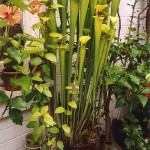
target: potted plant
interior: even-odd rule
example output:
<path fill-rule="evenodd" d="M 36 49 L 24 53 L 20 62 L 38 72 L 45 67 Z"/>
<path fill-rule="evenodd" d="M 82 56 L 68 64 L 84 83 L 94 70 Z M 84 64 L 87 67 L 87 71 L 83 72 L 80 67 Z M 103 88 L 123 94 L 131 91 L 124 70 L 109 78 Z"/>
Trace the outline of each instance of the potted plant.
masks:
<path fill-rule="evenodd" d="M 40 22 L 32 26 L 35 29 L 39 28 L 45 41 L 44 45 L 46 50 L 50 53 L 45 55 L 48 60 L 53 53 L 59 61 L 60 71 L 61 91 L 58 91 L 56 84 L 58 78 L 56 70 L 57 70 L 57 65 L 52 65 L 50 69 L 51 69 L 54 86 L 50 87 L 54 101 L 50 106 L 50 113 L 54 118 L 57 123 L 57 127 L 61 131 L 55 139 L 51 138 L 48 140 L 48 146 L 56 145 L 56 141 L 60 138 L 68 148 L 78 149 L 84 145 L 89 146 L 89 145 L 97 142 L 98 135 L 96 131 L 99 126 L 99 120 L 101 112 L 101 106 L 102 100 L 98 98 L 102 82 L 103 72 L 103 66 L 105 65 L 109 51 L 110 46 L 115 34 L 114 24 L 119 19 L 115 17 L 118 7 L 120 1 L 113 1 L 110 3 L 111 7 L 111 17 L 108 12 L 110 8 L 107 1 L 80 1 L 74 0 L 70 2 L 70 6 L 68 1 L 59 1 L 59 4 L 47 1 L 43 3 L 47 6 L 45 12 L 38 14 L 40 18 Z M 37 102 L 33 108 L 33 110 L 38 108 L 39 116 L 33 121 L 38 121 L 39 124 L 41 119 L 41 108 Z M 57 26 L 56 17 L 56 10 L 59 9 L 61 26 Z M 34 125 L 34 134 L 41 124 L 46 123 L 42 121 L 38 128 Z M 35 111 L 29 120 L 31 122 L 35 115 Z M 48 137 L 54 135 L 48 130 Z M 68 133 L 64 129 L 64 124 L 67 129 Z M 37 90 L 42 89 L 40 85 Z M 70 16 L 68 16 L 68 11 L 70 12 Z"/>
<path fill-rule="evenodd" d="M 1 117 L 1 118 L 8 108 L 9 110 L 9 115 L 13 121 L 18 124 L 22 124 L 22 114 L 20 108 L 25 107 L 28 102 L 32 100 L 31 111 L 28 127 L 33 128 L 34 143 L 38 141 L 44 149 L 63 149 L 65 144 L 70 149 L 76 149 L 86 147 L 92 147 L 92 149 L 96 149 L 98 136 L 97 130 L 99 127 L 99 119 L 101 116 L 101 109 L 102 100 L 99 96 L 101 92 L 101 88 L 103 75 L 103 70 L 106 63 L 111 43 L 115 35 L 116 30 L 114 26 L 118 19 L 116 16 L 120 0 L 114 0 L 110 1 L 104 0 L 80 1 L 76 0 L 66 1 L 60 0 L 58 4 L 53 4 L 53 1 L 45 1 L 33 0 L 30 4 L 25 4 L 22 0 L 19 4 L 15 1 L 11 1 L 11 5 L 16 6 L 24 10 L 28 10 L 32 13 L 38 13 L 40 22 L 32 26 L 33 29 L 39 29 L 41 34 L 37 37 L 25 34 L 16 34 L 13 38 L 17 44 L 20 40 L 29 41 L 27 46 L 19 47 L 22 55 L 21 63 L 26 58 L 32 55 L 33 56 L 29 62 L 33 67 L 32 71 L 28 73 L 27 68 L 18 67 L 17 70 L 24 72 L 26 76 L 16 79 L 12 79 L 11 81 L 14 86 L 20 86 L 21 88 L 22 96 L 12 98 L 12 93 L 9 98 L 4 92 L 1 92 L 0 96 L 6 98 L 0 101 L 2 103 L 6 103 L 6 108 Z M 58 63 L 60 67 L 60 78 L 61 92 L 57 88 L 57 82 L 58 78 L 57 74 Z M 58 26 L 56 20 L 57 19 L 56 12 L 57 8 L 59 10 L 61 26 Z M 41 12 L 39 11 L 40 5 L 45 5 L 45 11 Z M 40 66 L 41 70 L 35 70 L 36 66 Z M 41 77 L 42 72 L 44 72 L 44 77 Z M 50 101 L 50 106 L 45 105 Z M 111 8 L 111 15 L 108 13 Z"/>

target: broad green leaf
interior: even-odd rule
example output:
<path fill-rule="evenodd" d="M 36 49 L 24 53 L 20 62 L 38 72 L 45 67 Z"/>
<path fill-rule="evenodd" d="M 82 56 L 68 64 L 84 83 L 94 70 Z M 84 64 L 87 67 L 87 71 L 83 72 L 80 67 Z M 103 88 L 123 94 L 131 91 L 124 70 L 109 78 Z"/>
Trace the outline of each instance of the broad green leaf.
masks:
<path fill-rule="evenodd" d="M 11 108 L 9 111 L 9 116 L 14 123 L 17 124 L 22 125 L 23 119 L 23 114 L 21 110 L 15 108 Z"/>
<path fill-rule="evenodd" d="M 39 57 L 34 57 L 36 58 L 32 58 L 30 61 L 30 64 L 33 66 L 37 66 L 41 64 L 42 63 L 42 59 Z"/>
<path fill-rule="evenodd" d="M 113 83 L 117 80 L 111 78 L 105 77 L 106 84 L 108 85 L 115 84 Z"/>
<path fill-rule="evenodd" d="M 34 114 L 30 116 L 28 120 L 29 122 L 32 121 L 37 121 L 38 119 L 41 115 L 41 113 L 39 112 L 35 112 Z"/>
<path fill-rule="evenodd" d="M 62 128 L 64 131 L 65 132 L 69 134 L 71 131 L 70 127 L 66 124 L 64 124 L 63 123 Z"/>
<path fill-rule="evenodd" d="M 3 103 L 7 103 L 9 99 L 5 92 L 1 91 L 0 92 L 0 104 Z"/>
<path fill-rule="evenodd" d="M 30 35 L 18 33 L 14 36 L 14 39 L 18 39 L 26 41 L 39 41 L 39 39 L 34 37 Z"/>
<path fill-rule="evenodd" d="M 41 114 L 43 115 L 47 113 L 48 111 L 48 106 L 43 106 L 41 109 Z"/>
<path fill-rule="evenodd" d="M 10 41 L 13 46 L 17 48 L 21 47 L 20 46 L 20 42 L 17 41 L 11 38 L 10 37 Z"/>
<path fill-rule="evenodd" d="M 150 82 L 150 73 L 148 73 L 145 78 L 147 82 Z"/>
<path fill-rule="evenodd" d="M 42 85 L 39 85 L 35 87 L 40 93 L 43 93 L 43 89 L 44 89 Z"/>
<path fill-rule="evenodd" d="M 122 107 L 126 105 L 126 102 L 124 98 L 121 98 L 116 101 L 116 105 L 115 108 L 117 108 Z"/>
<path fill-rule="evenodd" d="M 17 7 L 23 10 L 27 10 L 28 9 L 28 5 L 23 2 L 25 1 L 21 0 L 17 1 L 19 0 L 11 0 L 11 3 Z"/>
<path fill-rule="evenodd" d="M 70 110 L 66 110 L 65 113 L 68 117 L 69 116 L 73 114 L 72 113 Z"/>
<path fill-rule="evenodd" d="M 143 106 L 143 107 L 147 104 L 148 100 L 148 98 L 146 96 L 142 95 L 138 95 L 140 101 Z"/>
<path fill-rule="evenodd" d="M 42 134 L 42 133 L 45 129 L 44 125 L 42 125 L 40 126 L 38 128 L 38 126 L 33 129 L 33 136 L 35 141 L 39 139 Z"/>
<path fill-rule="evenodd" d="M 13 78 L 10 80 L 13 85 L 21 86 L 22 90 L 24 90 L 26 92 L 30 91 L 31 79 L 32 78 L 28 76 L 24 76 L 22 77 L 17 79 L 13 79 Z"/>
<path fill-rule="evenodd" d="M 5 58 L 4 60 L 4 64 L 10 63 L 12 60 L 11 58 Z"/>
<path fill-rule="evenodd" d="M 150 88 L 145 88 L 144 91 L 143 89 L 141 93 L 144 94 L 149 94 L 150 92 Z"/>
<path fill-rule="evenodd" d="M 29 67 L 27 66 L 15 66 L 13 67 L 16 71 L 20 72 L 25 75 L 28 73 Z"/>
<path fill-rule="evenodd" d="M 36 107 L 36 106 L 32 108 L 32 114 L 33 114 L 40 111 L 39 107 Z"/>
<path fill-rule="evenodd" d="M 77 109 L 77 105 L 75 101 L 71 101 L 67 103 L 69 104 L 68 105 L 73 108 Z"/>
<path fill-rule="evenodd" d="M 27 46 L 30 47 L 37 47 L 43 45 L 43 43 L 38 41 L 33 41 Z"/>
<path fill-rule="evenodd" d="M 129 74 L 129 76 L 132 82 L 133 82 L 138 85 L 140 84 L 140 79 L 133 75 Z"/>
<path fill-rule="evenodd" d="M 8 24 L 0 18 L 0 28 L 2 28 L 6 26 Z"/>
<path fill-rule="evenodd" d="M 62 141 L 57 141 L 57 147 L 61 150 L 65 149 L 64 148 L 64 145 Z"/>
<path fill-rule="evenodd" d="M 42 24 L 40 21 L 39 23 L 33 24 L 32 27 L 34 29 L 39 28 L 43 25 Z"/>
<path fill-rule="evenodd" d="M 47 96 L 48 97 L 52 97 L 52 93 L 49 91 L 51 90 L 45 89 L 43 90 L 43 94 Z"/>
<path fill-rule="evenodd" d="M 48 65 L 44 64 L 43 66 L 42 64 L 42 69 L 44 73 L 48 76 L 50 76 L 50 67 Z"/>
<path fill-rule="evenodd" d="M 59 129 L 56 127 L 52 127 L 47 130 L 52 134 L 56 134 L 59 133 Z"/>
<path fill-rule="evenodd" d="M 34 76 L 33 78 L 32 76 L 32 80 L 42 82 L 44 80 L 38 76 Z"/>
<path fill-rule="evenodd" d="M 73 134 L 71 133 L 65 133 L 67 132 L 64 133 L 66 137 L 71 138 L 73 137 Z"/>
<path fill-rule="evenodd" d="M 126 81 L 122 79 L 118 82 L 121 84 L 121 85 L 126 87 L 130 89 L 132 89 L 131 85 Z"/>
<path fill-rule="evenodd" d="M 14 47 L 8 47 L 10 48 L 6 48 L 8 49 L 6 50 L 9 56 L 13 59 L 19 63 L 21 63 L 21 59 L 23 59 L 21 57 L 22 55 L 19 49 L 18 49 Z"/>
<path fill-rule="evenodd" d="M 46 59 L 54 63 L 58 62 L 57 61 L 56 56 L 55 55 L 51 53 L 47 53 L 45 56 Z"/>
<path fill-rule="evenodd" d="M 44 122 L 51 126 L 57 125 L 56 124 L 51 116 L 50 115 L 47 117 L 44 116 Z"/>
<path fill-rule="evenodd" d="M 35 128 L 37 126 L 37 122 L 36 121 L 32 121 L 28 123 L 27 126 L 29 128 Z"/>
<path fill-rule="evenodd" d="M 16 98 L 12 98 L 10 104 L 11 107 L 18 108 L 26 108 L 27 107 L 27 103 L 20 97 L 14 97 Z"/>
<path fill-rule="evenodd" d="M 24 54 L 28 54 L 28 55 L 40 52 L 43 52 L 45 50 L 43 48 L 37 47 L 27 47 L 27 49 L 26 50 L 22 50 L 22 51 Z"/>
<path fill-rule="evenodd" d="M 55 113 L 61 113 L 65 112 L 65 109 L 62 107 L 57 107 L 55 111 Z"/>
<path fill-rule="evenodd" d="M 55 142 L 56 144 L 56 137 L 53 137 L 52 139 L 48 141 L 47 145 L 50 146 L 52 146 Z"/>

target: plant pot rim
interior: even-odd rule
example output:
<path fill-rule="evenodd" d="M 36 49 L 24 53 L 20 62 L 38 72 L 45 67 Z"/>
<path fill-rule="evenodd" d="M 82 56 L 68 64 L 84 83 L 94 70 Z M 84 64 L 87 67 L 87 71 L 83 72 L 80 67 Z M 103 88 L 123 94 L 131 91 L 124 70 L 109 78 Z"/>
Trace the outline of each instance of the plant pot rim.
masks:
<path fill-rule="evenodd" d="M 4 71 L 4 70 L 0 72 L 3 74 L 11 74 L 9 75 L 18 74 L 23 74 L 21 72 L 15 71 Z"/>
<path fill-rule="evenodd" d="M 99 142 L 97 141 L 92 141 L 94 142 L 90 142 L 86 144 L 78 145 L 74 146 L 76 145 L 70 146 L 71 147 L 76 148 L 90 146 L 88 145 L 97 144 Z"/>

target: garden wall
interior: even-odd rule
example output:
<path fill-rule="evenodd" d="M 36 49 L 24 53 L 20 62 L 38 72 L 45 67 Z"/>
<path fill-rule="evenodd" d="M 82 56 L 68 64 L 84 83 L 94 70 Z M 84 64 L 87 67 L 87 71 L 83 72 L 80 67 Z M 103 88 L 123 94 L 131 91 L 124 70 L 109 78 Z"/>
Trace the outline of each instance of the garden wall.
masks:
<path fill-rule="evenodd" d="M 24 118 L 23 126 L 14 125 L 11 121 L 7 116 L 7 113 L 5 116 L 0 122 L 0 150 L 25 150 L 24 146 L 25 144 L 25 137 L 26 133 L 30 132 L 30 130 L 26 128 L 27 120 L 29 113 L 28 111 L 24 111 Z M 121 22 L 122 20 L 121 28 L 121 32 L 120 36 L 123 37 L 125 36 L 128 30 L 128 27 L 130 23 L 128 20 L 129 18 L 130 20 L 131 11 L 131 7 L 130 9 L 128 5 L 127 7 L 127 2 L 129 3 L 133 3 L 134 0 L 121 0 L 120 10 Z M 31 33 L 34 35 L 35 35 L 34 31 L 30 28 L 32 24 L 33 24 L 37 21 L 37 17 L 36 15 L 32 16 L 28 13 L 24 13 L 23 27 L 25 32 L 27 33 Z M 112 100 L 111 105 L 111 116 L 113 117 L 117 116 L 123 111 L 119 110 L 115 110 L 115 100 Z M 140 12 L 145 6 L 146 5 L 142 2 L 140 2 L 137 7 L 136 10 L 138 10 Z M 145 22 L 144 18 L 142 21 L 141 19 L 141 29 L 143 25 L 144 27 Z M 3 111 L 4 107 L 5 106 L 0 105 L 0 113 Z M 135 20 L 135 24 L 137 24 L 136 22 Z M 58 81 L 58 85 L 59 87 L 59 83 Z M 145 15 L 144 13 L 143 16 Z M 0 90 L 2 90 L 1 88 Z"/>

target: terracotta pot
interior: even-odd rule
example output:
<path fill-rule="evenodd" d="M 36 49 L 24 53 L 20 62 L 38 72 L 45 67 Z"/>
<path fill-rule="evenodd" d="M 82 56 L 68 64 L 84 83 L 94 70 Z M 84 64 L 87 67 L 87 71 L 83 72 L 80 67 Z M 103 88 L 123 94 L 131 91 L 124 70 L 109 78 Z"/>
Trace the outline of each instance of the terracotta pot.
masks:
<path fill-rule="evenodd" d="M 38 143 L 34 143 L 33 145 L 32 141 L 33 137 L 32 133 L 30 133 L 26 135 L 26 150 L 41 150 L 41 148 L 39 144 Z"/>
<path fill-rule="evenodd" d="M 11 78 L 19 78 L 23 76 L 24 75 L 20 72 L 13 72 L 3 71 L 1 72 L 2 74 L 3 81 L 3 85 L 5 89 L 5 90 L 10 91 L 11 91 L 13 87 L 11 86 L 10 81 Z M 12 90 L 17 91 L 21 89 L 22 88 L 18 87 L 16 87 Z"/>
<path fill-rule="evenodd" d="M 80 146 L 65 146 L 65 150 L 97 150 L 98 146 L 98 142 L 94 143 L 92 143 Z"/>

